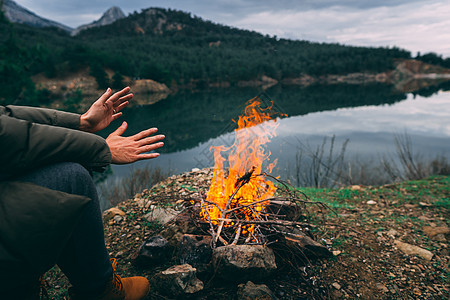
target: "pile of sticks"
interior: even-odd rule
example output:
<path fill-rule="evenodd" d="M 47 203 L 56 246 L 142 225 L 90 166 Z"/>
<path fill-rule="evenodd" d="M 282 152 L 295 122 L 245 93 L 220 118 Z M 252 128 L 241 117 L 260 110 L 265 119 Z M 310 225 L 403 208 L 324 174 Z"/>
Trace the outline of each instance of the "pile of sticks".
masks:
<path fill-rule="evenodd" d="M 228 200 L 224 208 L 219 207 L 217 204 L 202 198 L 200 200 L 202 209 L 206 212 L 206 221 L 209 225 L 209 232 L 212 236 L 213 240 L 213 249 L 220 245 L 253 244 L 269 244 L 272 240 L 269 236 L 279 234 L 288 235 L 294 228 L 315 227 L 310 224 L 300 221 L 306 210 L 306 204 L 312 204 L 327 208 L 320 202 L 309 201 L 306 195 L 293 189 L 289 189 L 285 183 L 265 173 L 253 175 L 254 169 L 253 169 L 238 179 L 235 185 L 235 190 Z M 268 176 L 282 184 L 289 195 L 288 197 L 276 197 L 255 201 L 240 201 L 234 198 L 239 190 L 243 186 L 256 176 Z M 215 206 L 221 213 L 221 217 L 214 221 L 210 217 L 207 206 Z M 244 216 L 249 214 L 255 217 L 253 220 L 244 219 Z M 285 211 L 289 212 L 289 219 L 286 219 Z M 261 206 L 264 202 L 265 209 L 261 210 Z M 298 196 L 299 192 L 303 199 Z"/>

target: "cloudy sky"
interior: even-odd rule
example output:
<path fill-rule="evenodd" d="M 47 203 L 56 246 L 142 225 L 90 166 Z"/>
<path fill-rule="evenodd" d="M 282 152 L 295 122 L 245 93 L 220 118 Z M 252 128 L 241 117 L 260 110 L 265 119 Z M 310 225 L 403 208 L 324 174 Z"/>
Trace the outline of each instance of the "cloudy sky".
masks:
<path fill-rule="evenodd" d="M 411 51 L 414 57 L 417 53 L 433 52 L 450 58 L 450 1 L 446 0 L 255 0 L 157 0 L 150 1 L 142 0 L 79 0 L 75 1 L 47 0 L 14 0 L 19 4 L 43 17 L 74 27 L 91 22 L 99 18 L 110 6 L 119 6 L 126 14 L 146 8 L 153 7 L 171 8 L 185 11 L 214 22 L 285 38 L 325 42 L 335 42 L 348 45 L 375 46 L 397 46 Z"/>

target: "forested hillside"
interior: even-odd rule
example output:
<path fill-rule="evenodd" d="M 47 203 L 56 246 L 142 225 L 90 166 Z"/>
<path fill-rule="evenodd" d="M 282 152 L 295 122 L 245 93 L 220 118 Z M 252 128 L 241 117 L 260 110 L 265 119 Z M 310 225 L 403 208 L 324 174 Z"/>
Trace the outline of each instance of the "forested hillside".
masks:
<path fill-rule="evenodd" d="M 0 103 L 40 104 L 51 100 L 48 91 L 34 87 L 30 77 L 43 71 L 48 78 L 58 77 L 88 67 L 101 89 L 112 84 L 120 85 L 122 76 L 152 79 L 172 86 L 185 86 L 194 82 L 197 87 L 211 83 L 227 81 L 232 84 L 242 80 L 250 80 L 265 75 L 278 80 L 297 77 L 305 74 L 316 76 L 327 74 L 345 74 L 357 72 L 376 73 L 392 70 L 396 59 L 406 59 L 411 57 L 410 52 L 396 48 L 369 48 L 288 40 L 265 36 L 258 33 L 216 24 L 180 11 L 152 8 L 133 14 L 110 25 L 82 31 L 78 36 L 71 37 L 65 32 L 54 29 L 39 29 L 17 24 L 11 24 L 0 13 L 0 87 L 3 91 L 0 97 Z M 442 64 L 450 64 L 449 59 L 445 60 L 435 54 L 425 54 L 423 58 Z M 111 69 L 115 74 L 112 80 L 106 76 L 105 69 Z"/>
<path fill-rule="evenodd" d="M 370 72 L 379 72 L 393 68 L 393 58 L 410 58 L 410 52 L 398 49 L 350 47 L 334 44 L 322 44 L 303 41 L 295 41 L 265 36 L 261 34 L 220 25 L 194 17 L 184 12 L 152 8 L 132 15 L 109 26 L 101 27 L 81 33 L 80 39 L 97 51 L 107 51 L 115 60 L 105 63 L 113 63 L 112 67 L 128 75 L 150 78 L 170 84 L 174 80 L 178 83 L 185 83 L 192 79 L 210 81 L 228 81 L 249 80 L 263 74 L 276 79 L 295 77 L 301 74 L 317 75 L 330 74 L 342 74 L 365 71 Z"/>

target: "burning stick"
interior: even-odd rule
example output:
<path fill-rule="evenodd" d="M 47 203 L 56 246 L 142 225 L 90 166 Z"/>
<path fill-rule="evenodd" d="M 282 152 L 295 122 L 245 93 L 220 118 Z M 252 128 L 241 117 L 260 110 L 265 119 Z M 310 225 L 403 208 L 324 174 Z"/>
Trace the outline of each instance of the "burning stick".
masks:
<path fill-rule="evenodd" d="M 303 226 L 313 226 L 310 224 L 301 222 L 282 220 L 244 220 L 236 219 L 218 218 L 217 220 L 221 221 L 221 223 L 240 222 L 244 224 L 264 224 L 269 225 L 271 224 L 285 226 L 296 226 L 294 225 Z"/>
<path fill-rule="evenodd" d="M 242 226 L 240 223 L 236 233 L 234 240 L 232 243 L 232 245 L 236 245 L 239 239 L 242 227 Z"/>
<path fill-rule="evenodd" d="M 235 184 L 235 188 L 240 184 L 242 183 L 242 185 L 248 183 L 250 181 L 251 177 L 251 176 L 256 168 L 254 167 L 256 166 L 252 166 L 252 169 L 244 174 L 244 175 L 239 178 L 238 179 Z"/>
<path fill-rule="evenodd" d="M 238 222 L 242 219 L 254 218 L 261 221 L 265 219 L 263 215 L 268 201 L 261 199 L 269 199 L 274 195 L 276 188 L 272 182 L 266 180 L 266 175 L 254 175 L 260 173 L 264 162 L 268 162 L 266 169 L 269 174 L 276 165 L 277 159 L 269 163 L 270 152 L 265 151 L 263 146 L 270 141 L 272 137 L 276 136 L 275 130 L 278 126 L 277 117 L 283 115 L 272 110 L 273 105 L 265 106 L 260 98 L 256 97 L 247 102 L 244 112 L 235 123 L 239 126 L 235 131 L 235 143 L 230 147 L 221 146 L 211 147 L 214 151 L 214 173 L 212 182 L 205 203 L 213 202 L 217 205 L 202 206 L 201 216 L 217 228 L 213 237 L 214 241 L 222 240 L 221 234 L 225 240 L 235 243 L 250 236 L 256 241 L 260 240 L 259 233 L 252 233 L 254 226 Z M 228 152 L 229 171 L 227 177 L 223 163 L 227 160 L 221 154 L 226 151 Z M 233 226 L 235 236 L 228 237 L 229 232 L 224 228 Z M 230 225 L 220 219 L 232 218 L 238 220 Z M 258 204 L 248 204 L 252 202 L 258 202 Z M 240 209 L 234 209 L 236 205 Z"/>
<path fill-rule="evenodd" d="M 252 167 L 252 169 L 241 177 L 240 177 L 236 183 L 239 182 L 239 184 L 234 192 L 230 197 L 227 202 L 225 207 L 222 213 L 222 217 L 220 218 L 225 218 L 226 216 L 226 212 L 232 200 L 242 186 L 249 182 L 252 174 L 255 168 L 256 167 Z M 217 242 L 219 236 L 220 236 L 224 223 L 224 221 L 221 221 L 218 227 L 215 240 Z"/>
<path fill-rule="evenodd" d="M 208 210 L 204 210 L 206 211 L 208 221 L 209 221 L 211 233 L 213 238 L 213 248 L 215 248 L 216 244 L 217 239 L 216 241 L 215 236 L 215 235 L 213 226 L 209 215 Z M 201 197 L 202 207 L 205 205 L 203 200 Z"/>

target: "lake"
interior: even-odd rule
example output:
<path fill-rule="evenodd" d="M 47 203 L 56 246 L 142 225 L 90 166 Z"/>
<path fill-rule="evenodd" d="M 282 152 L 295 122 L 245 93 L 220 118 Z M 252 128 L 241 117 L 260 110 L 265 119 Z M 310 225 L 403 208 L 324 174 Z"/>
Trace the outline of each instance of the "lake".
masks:
<path fill-rule="evenodd" d="M 159 158 L 149 161 L 139 162 L 125 166 L 113 166 L 110 178 L 119 178 L 127 175 L 131 170 L 147 166 L 158 167 L 170 174 L 179 174 L 196 168 L 213 167 L 213 158 L 209 146 L 230 145 L 233 141 L 235 124 L 231 121 L 241 114 L 247 100 L 259 95 L 264 101 L 273 100 L 275 109 L 288 115 L 280 120 L 275 137 L 267 146 L 271 153 L 271 159 L 279 159 L 273 174 L 297 184 L 307 184 L 300 180 L 300 169 L 304 170 L 312 160 L 320 154 L 320 146 L 324 148 L 324 161 L 333 144 L 333 157 L 337 157 L 345 143 L 346 173 L 352 172 L 348 169 L 349 161 L 354 163 L 379 165 L 380 159 L 389 157 L 396 160 L 396 149 L 395 138 L 409 140 L 413 154 L 424 161 L 438 156 L 450 158 L 450 92 L 439 88 L 427 89 L 414 93 L 400 93 L 391 86 L 382 84 L 355 85 L 345 84 L 334 85 L 314 85 L 306 87 L 274 87 L 263 92 L 257 88 L 204 90 L 195 92 L 180 92 L 152 105 L 144 106 L 133 106 L 126 109 L 122 118 L 100 134 L 105 137 L 124 120 L 128 122 L 129 128 L 125 135 L 130 135 L 150 127 L 158 126 L 159 132 L 166 135 L 165 145 Z M 362 175 L 353 170 L 354 177 Z M 306 162 L 300 162 L 301 156 Z"/>

